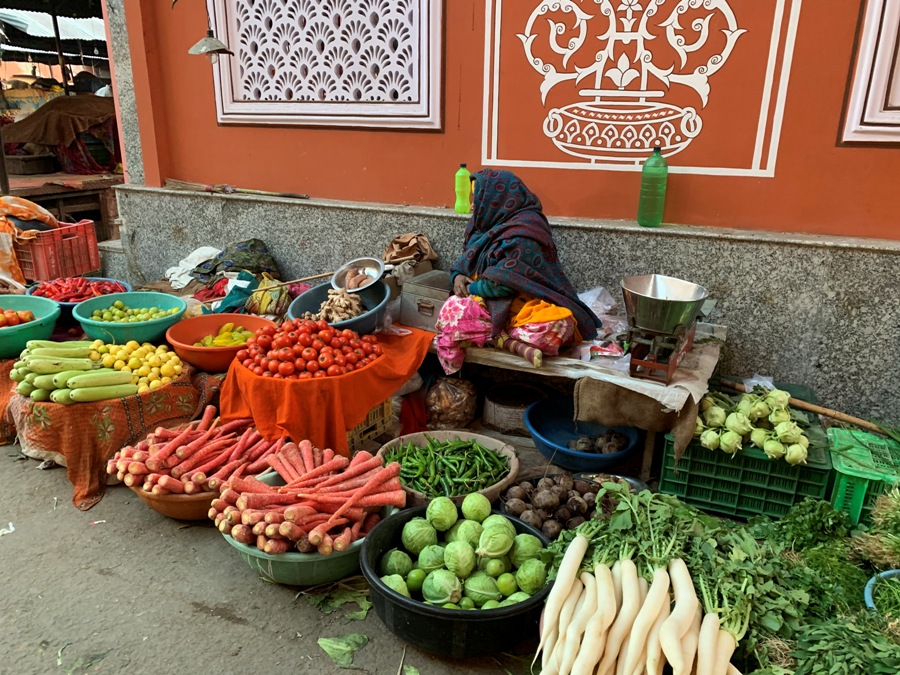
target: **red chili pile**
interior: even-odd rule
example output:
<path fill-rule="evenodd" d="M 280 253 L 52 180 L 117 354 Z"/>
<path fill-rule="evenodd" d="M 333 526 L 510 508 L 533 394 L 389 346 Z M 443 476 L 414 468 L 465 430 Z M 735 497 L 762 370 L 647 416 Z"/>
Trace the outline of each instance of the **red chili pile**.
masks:
<path fill-rule="evenodd" d="M 236 358 L 244 366 L 259 376 L 293 380 L 342 375 L 364 367 L 382 355 L 382 348 L 374 335 L 361 336 L 350 329 L 336 330 L 323 320 L 296 319 L 284 321 L 278 329 L 267 327 L 257 330 L 255 336 L 248 339 L 246 348 L 239 351 Z"/>
<path fill-rule="evenodd" d="M 55 279 L 39 284 L 32 294 L 36 296 L 44 297 L 59 302 L 80 302 L 98 296 L 127 291 L 126 287 L 119 282 L 102 280 L 91 280 L 81 277 Z"/>

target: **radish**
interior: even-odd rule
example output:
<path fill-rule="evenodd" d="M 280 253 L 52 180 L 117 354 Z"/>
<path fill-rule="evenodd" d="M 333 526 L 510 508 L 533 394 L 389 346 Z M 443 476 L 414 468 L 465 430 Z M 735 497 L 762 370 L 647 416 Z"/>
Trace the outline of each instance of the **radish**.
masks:
<path fill-rule="evenodd" d="M 561 675 L 569 675 L 586 636 L 585 630 L 590 620 L 596 612 L 598 600 L 595 577 L 589 573 L 582 573 L 580 579 L 583 586 L 583 591 L 575 613 L 567 629 L 561 657 L 559 669 Z"/>
<path fill-rule="evenodd" d="M 655 622 L 651 627 L 647 640 L 647 653 L 645 661 L 646 671 L 647 675 L 661 675 L 665 661 L 661 647 L 660 640 L 660 633 L 663 626 L 670 616 L 670 602 L 668 597 L 667 597 Z M 640 673 L 640 669 L 634 672 Z"/>
<path fill-rule="evenodd" d="M 717 653 L 717 643 L 720 626 L 720 621 L 717 613 L 707 613 L 703 619 L 699 635 L 697 651 L 697 668 L 696 675 L 714 675 L 713 669 Z"/>
<path fill-rule="evenodd" d="M 673 675 L 691 675 L 694 667 L 703 613 L 702 608 L 698 605 L 692 622 L 687 632 L 682 639 L 681 645 L 683 650 L 683 667 L 680 671 L 673 668 Z"/>
<path fill-rule="evenodd" d="M 632 626 L 641 606 L 641 592 L 636 568 L 633 561 L 629 559 L 621 559 L 622 600 L 618 615 L 609 630 L 605 651 L 597 670 L 597 675 L 605 675 L 610 672 L 614 672 L 615 663 L 623 644 L 630 633 Z"/>
<path fill-rule="evenodd" d="M 621 607 L 622 599 L 621 565 L 621 560 L 616 560 L 611 569 L 611 576 L 613 583 L 617 610 Z"/>
<path fill-rule="evenodd" d="M 559 613 L 570 591 L 588 547 L 589 539 L 578 533 L 569 545 L 558 570 L 556 579 L 546 601 L 541 639 L 532 663 L 533 666 L 544 647 L 552 648 L 552 643 L 548 644 L 549 634 L 559 626 Z"/>
<path fill-rule="evenodd" d="M 653 625 L 661 613 L 663 604 L 668 604 L 669 596 L 669 576 L 664 568 L 659 568 L 654 571 L 652 584 L 631 629 L 629 648 L 624 654 L 624 671 L 627 675 L 631 675 L 638 666 L 641 652 L 646 647 L 648 636 Z"/>
<path fill-rule="evenodd" d="M 677 558 L 670 561 L 669 568 L 671 582 L 675 600 L 675 607 L 669 618 L 660 629 L 659 639 L 662 650 L 676 675 L 683 672 L 687 666 L 683 661 L 684 651 L 682 639 L 688 631 L 699 607 L 699 603 L 688 568 L 682 559 Z"/>
<path fill-rule="evenodd" d="M 615 619 L 618 609 L 612 573 L 608 566 L 604 564 L 600 564 L 595 567 L 594 573 L 597 602 L 596 610 L 590 618 L 584 630 L 584 637 L 571 671 L 571 675 L 592 675 L 595 667 L 602 657 L 606 643 L 608 629 Z"/>
<path fill-rule="evenodd" d="M 550 662 L 555 663 L 555 667 L 558 671 L 561 663 L 561 656 L 566 642 L 566 638 L 575 610 L 582 598 L 584 587 L 583 583 L 577 578 L 573 582 L 568 596 L 560 612 L 559 619 L 559 631 L 557 640 L 553 648 L 548 657 Z"/>
<path fill-rule="evenodd" d="M 728 629 L 720 629 L 718 633 L 715 654 L 712 671 L 713 675 L 727 675 L 730 660 L 737 646 L 737 641 L 734 635 Z"/>
<path fill-rule="evenodd" d="M 726 675 L 742 675 L 741 673 L 733 664 L 729 663 Z"/>

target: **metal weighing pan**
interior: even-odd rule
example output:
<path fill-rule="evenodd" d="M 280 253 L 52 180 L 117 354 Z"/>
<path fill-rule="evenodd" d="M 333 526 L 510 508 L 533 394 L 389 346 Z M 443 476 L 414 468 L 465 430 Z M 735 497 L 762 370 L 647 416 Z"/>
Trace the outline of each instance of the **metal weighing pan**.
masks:
<path fill-rule="evenodd" d="M 367 257 L 362 257 L 350 261 L 341 266 L 332 276 L 331 281 L 331 286 L 336 290 L 344 289 L 351 293 L 360 291 L 368 288 L 380 280 L 385 271 L 385 266 L 383 262 L 377 258 Z M 370 281 L 362 285 L 355 288 L 346 288 L 346 284 L 351 271 L 356 271 L 363 272 L 370 277 Z"/>
<path fill-rule="evenodd" d="M 624 277 L 621 281 L 626 310 L 630 323 L 636 328 L 663 334 L 672 335 L 691 326 L 709 294 L 705 288 L 690 282 L 667 276 L 654 274 Z"/>

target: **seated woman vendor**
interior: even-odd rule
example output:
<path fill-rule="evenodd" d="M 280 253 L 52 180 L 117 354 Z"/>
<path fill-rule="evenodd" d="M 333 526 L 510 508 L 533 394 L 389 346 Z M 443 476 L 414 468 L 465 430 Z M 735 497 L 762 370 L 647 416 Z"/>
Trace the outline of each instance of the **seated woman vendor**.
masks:
<path fill-rule="evenodd" d="M 489 344 L 522 356 L 540 367 L 542 355 L 556 355 L 561 348 L 596 336 L 599 320 L 579 298 L 560 265 L 549 225 L 543 213 L 540 201 L 514 173 L 485 169 L 475 174 L 473 212 L 466 229 L 463 252 L 450 270 L 454 293 L 441 308 L 438 323 L 438 354 L 446 373 L 461 369 L 467 346 Z"/>

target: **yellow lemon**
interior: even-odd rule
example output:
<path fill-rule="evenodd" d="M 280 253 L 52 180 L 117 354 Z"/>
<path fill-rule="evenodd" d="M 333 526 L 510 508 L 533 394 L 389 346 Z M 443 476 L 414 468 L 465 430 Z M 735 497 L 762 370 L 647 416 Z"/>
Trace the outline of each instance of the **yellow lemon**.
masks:
<path fill-rule="evenodd" d="M 92 350 L 89 354 L 89 358 L 93 361 L 97 361 L 101 360 L 101 355 L 98 351 L 94 350 Z"/>
<path fill-rule="evenodd" d="M 156 347 L 152 344 L 148 342 L 144 342 L 141 346 L 142 347 L 150 350 L 154 350 Z"/>
<path fill-rule="evenodd" d="M 163 385 L 168 384 L 172 382 L 172 378 L 170 377 L 162 377 L 160 381 Z"/>
<path fill-rule="evenodd" d="M 114 354 L 117 360 L 127 361 L 129 357 L 129 352 L 124 349 L 120 349 Z"/>
<path fill-rule="evenodd" d="M 164 353 L 169 351 L 169 349 L 168 345 L 162 345 L 156 348 L 157 352 L 159 352 Z"/>
<path fill-rule="evenodd" d="M 180 365 L 175 365 L 173 368 L 176 375 L 180 375 L 181 374 L 183 369 L 182 365 L 178 364 Z"/>
<path fill-rule="evenodd" d="M 141 345 L 137 342 L 133 340 L 130 341 L 126 343 L 125 347 L 131 351 L 140 348 Z"/>
<path fill-rule="evenodd" d="M 100 346 L 95 349 L 101 354 L 105 354 L 109 353 L 109 347 L 105 345 Z"/>
<path fill-rule="evenodd" d="M 121 372 L 125 372 L 130 373 L 132 372 L 132 370 L 127 364 L 120 369 Z"/>
<path fill-rule="evenodd" d="M 133 357 L 127 363 L 128 367 L 134 370 L 139 369 L 143 365 L 141 359 Z"/>
<path fill-rule="evenodd" d="M 175 375 L 175 371 L 173 366 L 167 363 L 160 368 L 160 373 L 164 378 L 166 377 L 170 378 Z"/>
<path fill-rule="evenodd" d="M 121 359 L 117 359 L 114 363 L 112 367 L 116 370 L 121 370 L 126 366 L 126 362 Z"/>
<path fill-rule="evenodd" d="M 146 393 L 144 392 L 150 391 L 150 387 L 147 385 L 139 385 L 137 392 L 139 394 Z"/>
<path fill-rule="evenodd" d="M 151 371 L 150 366 L 144 364 L 136 371 L 140 377 L 145 377 L 149 375 Z"/>
<path fill-rule="evenodd" d="M 159 367 L 162 363 L 162 361 L 158 355 L 154 354 L 147 359 L 147 363 L 152 367 Z"/>
<path fill-rule="evenodd" d="M 101 362 L 103 366 L 107 368 L 113 367 L 116 361 L 115 356 L 107 353 L 102 356 Z"/>
<path fill-rule="evenodd" d="M 163 383 L 159 380 L 152 380 L 148 385 L 150 390 L 154 390 L 162 386 Z"/>
<path fill-rule="evenodd" d="M 161 378 L 159 374 L 155 372 L 151 372 L 150 375 L 147 376 L 147 380 L 152 383 L 152 382 L 157 381 Z"/>

